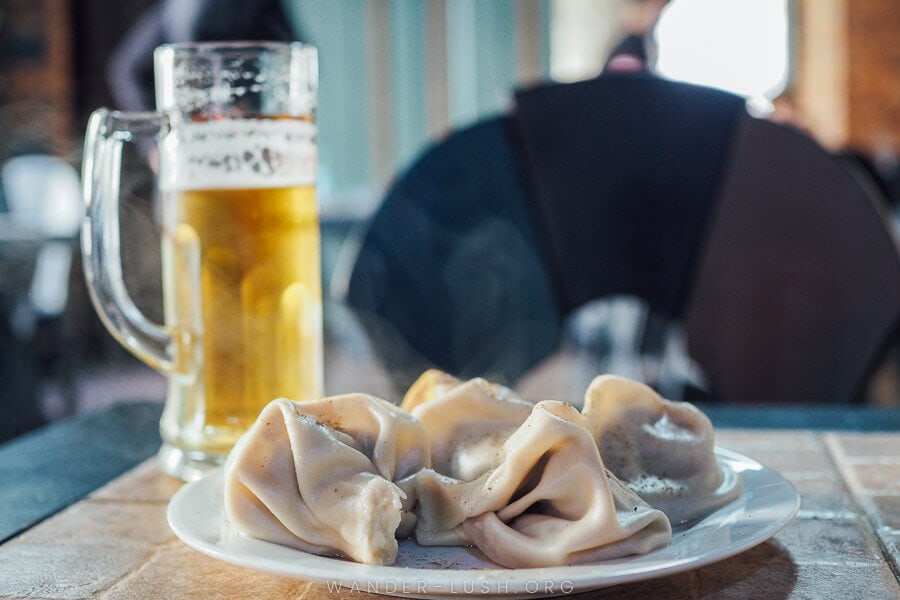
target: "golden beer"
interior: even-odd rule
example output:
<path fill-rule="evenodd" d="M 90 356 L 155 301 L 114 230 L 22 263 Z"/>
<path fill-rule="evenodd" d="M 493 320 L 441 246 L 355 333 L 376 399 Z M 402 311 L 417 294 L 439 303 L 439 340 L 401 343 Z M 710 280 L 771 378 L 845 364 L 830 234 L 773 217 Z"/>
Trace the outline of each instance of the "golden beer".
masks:
<path fill-rule="evenodd" d="M 268 402 L 279 397 L 301 400 L 323 396 L 320 248 L 316 191 L 317 157 L 316 95 L 318 78 L 317 51 L 301 43 L 223 41 L 162 45 L 153 52 L 157 111 L 123 112 L 100 108 L 92 113 L 86 133 L 82 183 L 87 204 L 82 246 L 88 291 L 100 318 L 112 335 L 136 356 L 167 376 L 169 386 L 160 426 L 163 444 L 157 456 L 163 473 L 192 481 L 225 461 L 229 450 Z M 151 142 L 162 207 L 162 269 L 165 324 L 147 318 L 129 296 L 122 275 L 119 239 L 119 204 L 123 145 Z"/>
<path fill-rule="evenodd" d="M 307 399 L 322 396 L 322 322 L 318 212 L 313 185 L 277 188 L 188 190 L 167 193 L 162 240 L 166 323 L 175 330 L 182 375 L 170 378 L 169 400 L 160 426 L 165 440 L 181 450 L 225 453 L 256 418 L 262 407 L 274 398 Z"/>

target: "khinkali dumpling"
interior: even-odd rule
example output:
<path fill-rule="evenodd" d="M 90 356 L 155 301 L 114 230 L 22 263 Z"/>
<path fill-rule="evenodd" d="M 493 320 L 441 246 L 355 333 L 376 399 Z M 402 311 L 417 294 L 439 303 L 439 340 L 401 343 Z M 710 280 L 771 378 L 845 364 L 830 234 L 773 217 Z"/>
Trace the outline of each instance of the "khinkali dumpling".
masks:
<path fill-rule="evenodd" d="M 463 382 L 461 380 L 441 370 L 432 368 L 427 370 L 420 375 L 407 391 L 400 406 L 408 412 L 412 412 L 413 409 L 422 404 L 440 396 Z"/>
<path fill-rule="evenodd" d="M 709 418 L 690 403 L 665 400 L 646 384 L 617 376 L 604 375 L 594 378 L 586 393 L 583 411 L 606 466 L 652 506 L 665 512 L 674 525 L 696 519 L 740 496 L 741 486 L 739 475 L 717 463 L 714 451 L 714 432 Z"/>
<path fill-rule="evenodd" d="M 398 550 L 396 536 L 409 535 L 416 521 L 411 510 L 415 502 L 413 476 L 430 463 L 428 443 L 424 429 L 412 416 L 390 403 L 366 394 L 350 394 L 301 403 L 281 399 L 270 402 L 230 453 L 225 468 L 225 505 L 227 518 L 242 534 L 318 554 L 344 556 L 366 564 L 393 564 Z"/>
<path fill-rule="evenodd" d="M 571 405 L 546 400 L 535 405 L 527 418 L 504 443 L 495 466 L 473 481 L 466 482 L 426 469 L 416 478 L 419 500 L 416 539 L 422 545 L 473 544 L 494 562 L 508 567 L 523 568 L 574 564 L 644 553 L 666 545 L 671 537 L 671 526 L 663 513 L 652 508 L 607 472 L 582 416 Z"/>
<path fill-rule="evenodd" d="M 521 399 L 506 387 L 478 378 L 463 382 L 437 371 L 428 371 L 412 386 L 404 399 L 402 406 L 421 422 L 430 439 L 432 466 L 437 472 L 465 481 L 474 479 L 494 465 L 506 440 L 529 416 L 534 405 Z"/>

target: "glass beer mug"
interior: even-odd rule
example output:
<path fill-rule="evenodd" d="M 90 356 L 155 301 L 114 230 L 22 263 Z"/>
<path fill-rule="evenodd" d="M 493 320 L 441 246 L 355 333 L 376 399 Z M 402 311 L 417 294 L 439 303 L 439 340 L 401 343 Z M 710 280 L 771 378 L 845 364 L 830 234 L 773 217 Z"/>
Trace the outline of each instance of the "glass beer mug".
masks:
<path fill-rule="evenodd" d="M 315 48 L 301 44 L 232 42 L 163 45 L 154 52 L 157 112 L 123 113 L 99 109 L 92 114 L 86 135 L 83 174 L 87 212 L 81 237 L 86 277 L 93 304 L 112 335 L 138 357 L 167 375 L 168 391 L 160 426 L 163 444 L 158 456 L 163 471 L 185 480 L 197 478 L 210 467 L 221 464 L 234 442 L 255 420 L 262 407 L 276 397 L 305 400 L 323 395 L 322 326 L 319 224 L 315 189 L 317 56 Z M 162 211 L 162 269 L 164 325 L 149 321 L 132 302 L 123 283 L 119 249 L 118 200 L 123 143 L 155 140 Z"/>

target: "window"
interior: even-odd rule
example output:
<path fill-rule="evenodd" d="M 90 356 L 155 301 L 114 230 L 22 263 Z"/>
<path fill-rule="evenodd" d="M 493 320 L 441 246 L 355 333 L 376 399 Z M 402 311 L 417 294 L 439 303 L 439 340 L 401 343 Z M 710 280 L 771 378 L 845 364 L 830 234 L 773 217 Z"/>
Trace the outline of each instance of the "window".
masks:
<path fill-rule="evenodd" d="M 662 14 L 656 29 L 656 40 L 658 47 L 658 71 L 665 77 L 724 89 L 746 97 L 753 101 L 769 102 L 783 92 L 788 82 L 789 70 L 789 37 L 788 0 L 673 0 Z"/>

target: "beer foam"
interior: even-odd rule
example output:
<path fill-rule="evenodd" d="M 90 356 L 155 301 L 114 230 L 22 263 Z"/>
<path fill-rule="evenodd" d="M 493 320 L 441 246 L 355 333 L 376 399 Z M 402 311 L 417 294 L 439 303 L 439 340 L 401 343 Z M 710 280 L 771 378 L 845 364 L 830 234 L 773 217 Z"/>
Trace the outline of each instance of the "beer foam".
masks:
<path fill-rule="evenodd" d="M 273 188 L 315 184 L 317 163 L 316 128 L 315 123 L 294 119 L 241 119 L 177 124 L 162 142 L 160 187 L 167 191 L 181 191 L 207 189 Z"/>

